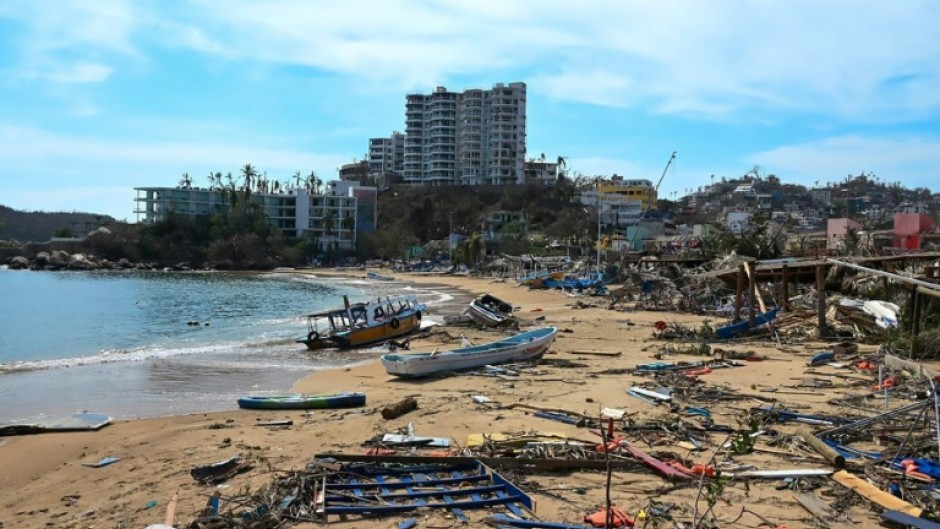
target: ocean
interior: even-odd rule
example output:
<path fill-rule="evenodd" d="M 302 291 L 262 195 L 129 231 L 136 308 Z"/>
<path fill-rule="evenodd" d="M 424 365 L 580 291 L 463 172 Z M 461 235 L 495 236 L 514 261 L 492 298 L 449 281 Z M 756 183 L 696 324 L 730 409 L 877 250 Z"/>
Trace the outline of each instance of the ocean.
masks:
<path fill-rule="evenodd" d="M 315 370 L 365 362 L 384 352 L 378 347 L 347 351 L 311 352 L 293 340 L 306 334 L 305 314 L 342 305 L 342 296 L 347 294 L 352 302 L 414 292 L 428 306 L 430 319 L 442 320 L 440 314 L 458 310 L 454 294 L 444 288 L 357 279 L 320 278 L 298 273 L 147 272 L 137 271 L 55 272 L 15 271 L 0 267 L 0 424 L 85 411 L 104 413 L 117 418 L 150 417 L 235 409 L 238 396 L 286 392 L 298 380 Z"/>

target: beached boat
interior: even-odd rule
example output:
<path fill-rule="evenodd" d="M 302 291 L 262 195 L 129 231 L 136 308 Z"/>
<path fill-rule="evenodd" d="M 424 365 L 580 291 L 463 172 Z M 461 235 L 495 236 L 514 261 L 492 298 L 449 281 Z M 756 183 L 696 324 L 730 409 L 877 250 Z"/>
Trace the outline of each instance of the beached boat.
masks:
<path fill-rule="evenodd" d="M 521 333 L 490 343 L 445 351 L 426 353 L 393 354 L 382 355 L 381 361 L 386 370 L 390 374 L 402 377 L 421 377 L 443 372 L 471 369 L 491 365 L 532 360 L 542 356 L 557 335 L 557 329 L 552 326 Z"/>
<path fill-rule="evenodd" d="M 719 327 L 715 331 L 718 338 L 723 339 L 729 339 L 740 333 L 750 329 L 749 319 Z M 755 323 L 753 328 L 759 327 L 772 321 L 776 318 L 778 312 L 778 308 L 774 308 L 763 313 L 755 315 Z"/>
<path fill-rule="evenodd" d="M 348 298 L 344 295 L 344 307 L 307 315 L 308 334 L 295 341 L 305 344 L 311 351 L 329 347 L 350 348 L 392 339 L 409 333 L 419 328 L 421 324 L 422 313 L 426 308 L 424 304 L 419 303 L 415 295 L 396 296 L 369 302 L 350 304 Z"/>
<path fill-rule="evenodd" d="M 393 281 L 394 277 L 378 274 L 378 273 L 370 271 L 366 273 L 366 278 L 368 279 L 382 281 Z"/>
<path fill-rule="evenodd" d="M 314 409 L 358 407 L 366 405 L 366 397 L 365 393 L 349 392 L 345 393 L 318 395 L 310 395 L 300 394 L 265 396 L 251 396 L 237 399 L 240 408 L 249 409 Z"/>
<path fill-rule="evenodd" d="M 512 305 L 489 294 L 485 294 L 472 300 L 464 313 L 465 314 L 481 325 L 494 327 L 509 324 L 515 321 L 513 314 L 513 309 Z"/>

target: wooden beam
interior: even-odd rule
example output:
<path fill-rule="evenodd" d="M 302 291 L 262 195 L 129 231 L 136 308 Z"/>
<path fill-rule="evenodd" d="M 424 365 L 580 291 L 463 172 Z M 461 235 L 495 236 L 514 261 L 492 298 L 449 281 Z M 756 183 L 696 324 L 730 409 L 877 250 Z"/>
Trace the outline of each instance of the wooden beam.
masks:
<path fill-rule="evenodd" d="M 914 359 L 917 349 L 917 342 L 920 329 L 920 317 L 921 313 L 920 309 L 921 303 L 920 298 L 918 295 L 920 290 L 916 284 L 912 290 L 911 296 L 912 298 L 912 324 L 911 333 L 910 356 Z"/>
<path fill-rule="evenodd" d="M 740 316 L 744 286 L 744 280 L 745 278 L 743 270 L 743 264 L 738 267 L 735 299 L 734 308 L 733 321 L 736 322 L 740 320 Z"/>
<path fill-rule="evenodd" d="M 826 305 L 825 282 L 825 268 L 820 264 L 816 269 L 817 297 L 817 315 L 818 337 L 821 338 L 825 336 L 827 328 L 826 319 Z"/>
<path fill-rule="evenodd" d="M 785 311 L 790 311 L 789 298 L 789 270 L 787 264 L 782 264 L 781 302 L 782 306 Z"/>
<path fill-rule="evenodd" d="M 743 263 L 742 266 L 748 277 L 748 301 L 749 315 L 748 313 L 749 328 L 754 328 L 756 325 L 756 279 L 755 274 L 749 273 L 749 268 L 748 263 Z"/>
<path fill-rule="evenodd" d="M 918 517 L 923 513 L 922 509 L 879 489 L 867 481 L 844 470 L 834 473 L 832 479 L 874 503 L 888 510 L 900 512 L 914 517 Z"/>
<path fill-rule="evenodd" d="M 756 273 L 753 271 L 757 269 L 748 263 L 744 263 L 744 269 L 747 274 L 750 281 L 756 285 Z M 754 290 L 759 306 L 761 312 L 766 312 L 767 310 L 764 300 L 759 290 L 755 285 Z"/>

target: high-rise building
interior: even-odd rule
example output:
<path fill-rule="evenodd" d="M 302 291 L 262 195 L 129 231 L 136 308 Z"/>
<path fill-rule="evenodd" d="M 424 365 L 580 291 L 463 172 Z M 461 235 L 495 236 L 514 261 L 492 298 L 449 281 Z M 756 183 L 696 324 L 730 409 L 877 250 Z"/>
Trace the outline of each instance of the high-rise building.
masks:
<path fill-rule="evenodd" d="M 524 164 L 526 148 L 526 84 L 521 82 L 507 84 L 497 83 L 491 90 L 472 89 L 459 93 L 440 87 L 430 94 L 410 94 L 406 96 L 406 128 L 403 171 L 405 183 L 429 185 L 497 185 L 525 183 Z"/>
<path fill-rule="evenodd" d="M 389 137 L 373 138 L 369 139 L 369 172 L 374 181 L 378 181 L 383 177 L 390 175 L 403 176 L 404 170 L 405 134 L 396 131 Z"/>

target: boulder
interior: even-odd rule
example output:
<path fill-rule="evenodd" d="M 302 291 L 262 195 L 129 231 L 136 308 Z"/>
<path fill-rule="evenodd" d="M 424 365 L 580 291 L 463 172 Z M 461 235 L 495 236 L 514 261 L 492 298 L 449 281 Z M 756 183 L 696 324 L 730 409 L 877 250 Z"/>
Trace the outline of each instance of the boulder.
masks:
<path fill-rule="evenodd" d="M 10 261 L 8 265 L 10 269 L 17 270 L 25 269 L 29 268 L 30 263 L 28 259 L 22 256 L 14 256 Z"/>
<path fill-rule="evenodd" d="M 90 232 L 86 236 L 86 240 L 90 242 L 110 242 L 114 237 L 113 233 L 107 228 L 102 226 Z"/>
<path fill-rule="evenodd" d="M 123 258 L 118 261 L 117 266 L 119 268 L 124 269 L 133 268 L 134 266 L 127 258 Z"/>
<path fill-rule="evenodd" d="M 98 263 L 92 260 L 84 254 L 73 254 L 68 263 L 68 268 L 75 270 L 91 270 L 99 268 Z"/>
<path fill-rule="evenodd" d="M 50 264 L 50 253 L 43 251 L 36 254 L 34 261 L 34 265 L 40 267 L 44 267 Z"/>
<path fill-rule="evenodd" d="M 50 253 L 49 262 L 50 265 L 63 266 L 67 264 L 70 260 L 71 256 L 67 252 L 60 250 L 55 250 Z"/>

